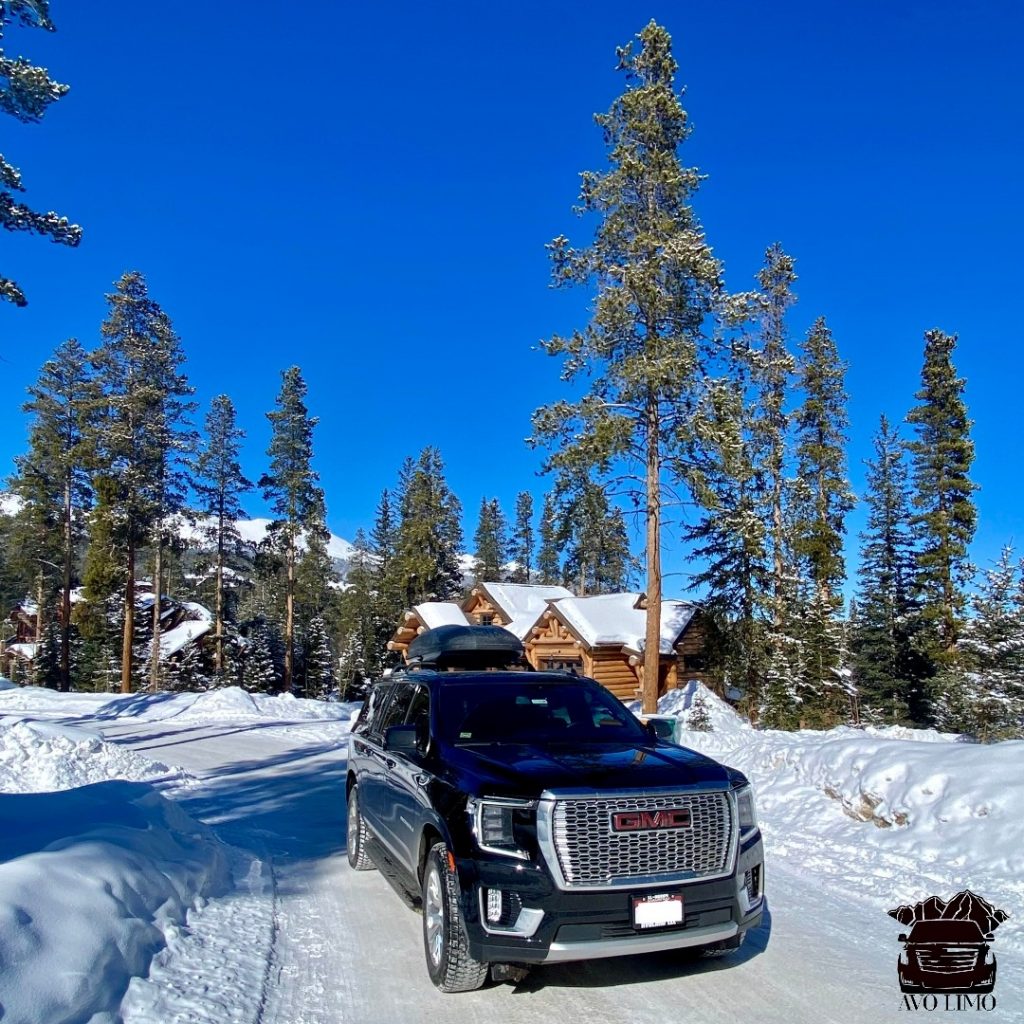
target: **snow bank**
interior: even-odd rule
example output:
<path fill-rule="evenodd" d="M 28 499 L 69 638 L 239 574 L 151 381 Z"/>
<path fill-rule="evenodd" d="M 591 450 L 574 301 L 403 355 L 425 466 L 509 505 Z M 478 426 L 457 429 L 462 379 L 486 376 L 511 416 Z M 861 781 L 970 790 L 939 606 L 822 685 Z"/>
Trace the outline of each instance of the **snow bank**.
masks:
<path fill-rule="evenodd" d="M 137 781 L 184 781 L 190 777 L 179 768 L 172 768 L 143 756 L 126 747 L 104 741 L 98 736 L 82 730 L 38 722 L 17 722 L 8 725 L 0 721 L 0 793 L 27 793 L 64 790 L 110 779 Z"/>
<path fill-rule="evenodd" d="M 658 711 L 688 720 L 696 693 L 701 693 L 714 731 L 685 733 L 684 743 L 742 770 L 754 784 L 769 860 L 790 861 L 797 870 L 813 869 L 831 881 L 887 907 L 934 895 L 949 897 L 966 885 L 1011 914 L 1001 937 L 1024 949 L 1024 824 L 1024 740 L 985 745 L 964 742 L 960 735 L 902 728 L 836 729 L 821 732 L 756 730 L 723 701 L 702 686 L 693 684 L 662 697 Z"/>
<path fill-rule="evenodd" d="M 86 1022 L 95 1015 L 115 1014 L 132 977 L 146 975 L 152 958 L 183 925 L 189 908 L 206 896 L 225 891 L 228 880 L 222 848 L 209 831 L 143 782 L 107 781 L 60 792 L 0 795 L 0 1000 L 5 1021 Z"/>

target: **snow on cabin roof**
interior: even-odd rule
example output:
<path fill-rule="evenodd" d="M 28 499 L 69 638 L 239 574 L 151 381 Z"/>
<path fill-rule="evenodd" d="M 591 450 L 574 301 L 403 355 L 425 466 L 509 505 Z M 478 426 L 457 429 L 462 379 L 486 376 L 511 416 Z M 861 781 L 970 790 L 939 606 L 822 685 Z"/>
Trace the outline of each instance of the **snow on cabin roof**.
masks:
<path fill-rule="evenodd" d="M 172 629 L 161 632 L 160 639 L 160 658 L 164 659 L 178 652 L 189 643 L 204 635 L 212 629 L 212 623 L 208 616 L 205 620 L 187 620 Z"/>
<path fill-rule="evenodd" d="M 524 639 L 527 634 L 547 607 L 549 602 L 573 596 L 566 587 L 546 585 L 481 582 L 481 586 L 509 620 L 505 628 L 520 639 Z"/>
<path fill-rule="evenodd" d="M 467 625 L 468 621 L 460 606 L 453 602 L 427 602 L 417 605 L 413 609 L 428 629 L 444 625 Z"/>
<path fill-rule="evenodd" d="M 22 642 L 9 644 L 6 649 L 9 652 L 17 655 L 31 662 L 36 656 L 39 644 L 35 642 Z"/>
<path fill-rule="evenodd" d="M 643 595 L 636 593 L 622 593 L 579 598 L 571 597 L 560 599 L 554 606 L 570 627 L 590 646 L 620 646 L 642 653 L 645 645 L 646 613 L 640 606 Z M 660 639 L 660 652 L 666 654 L 671 653 L 675 643 L 692 618 L 696 608 L 692 603 L 666 599 L 662 604 Z"/>

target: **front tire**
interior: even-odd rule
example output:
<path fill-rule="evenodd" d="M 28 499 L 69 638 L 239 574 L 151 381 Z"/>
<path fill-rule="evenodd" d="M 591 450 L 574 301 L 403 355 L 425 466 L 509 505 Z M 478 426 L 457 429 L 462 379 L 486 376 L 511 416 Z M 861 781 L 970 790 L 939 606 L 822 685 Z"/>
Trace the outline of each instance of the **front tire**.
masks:
<path fill-rule="evenodd" d="M 349 865 L 356 870 L 363 871 L 375 868 L 366 851 L 367 829 L 359 809 L 358 798 L 358 785 L 354 784 L 349 791 L 347 809 L 347 857 Z"/>
<path fill-rule="evenodd" d="M 447 851 L 444 843 L 437 843 L 430 849 L 424 870 L 422 896 L 424 946 L 428 973 L 432 981 L 442 992 L 451 993 L 473 991 L 480 988 L 488 978 L 489 966 L 472 958 L 468 951 L 468 942 L 460 902 L 460 890 L 457 876 L 448 869 Z"/>

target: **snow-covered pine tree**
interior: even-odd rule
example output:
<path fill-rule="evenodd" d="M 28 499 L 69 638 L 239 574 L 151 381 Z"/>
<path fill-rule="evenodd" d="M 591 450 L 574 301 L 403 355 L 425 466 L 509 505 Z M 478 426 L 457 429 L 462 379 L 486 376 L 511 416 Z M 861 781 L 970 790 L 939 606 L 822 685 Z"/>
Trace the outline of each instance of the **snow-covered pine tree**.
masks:
<path fill-rule="evenodd" d="M 59 623 L 51 620 L 43 628 L 30 671 L 32 685 L 58 690 L 63 688 L 61 657 L 62 631 Z"/>
<path fill-rule="evenodd" d="M 635 562 L 629 550 L 625 523 L 620 509 L 611 505 L 604 489 L 587 476 L 563 473 L 556 488 L 559 511 L 558 539 L 565 554 L 563 569 L 563 583 L 581 596 L 610 593 L 626 590 L 634 574 Z"/>
<path fill-rule="evenodd" d="M 532 493 L 523 490 L 517 495 L 513 528 L 510 549 L 510 555 L 514 565 L 512 582 L 526 584 L 533 582 L 535 542 L 533 524 L 534 506 Z"/>
<path fill-rule="evenodd" d="M 187 481 L 182 468 L 194 436 L 187 422 L 193 405 L 187 400 L 193 391 L 181 369 L 185 357 L 167 314 L 150 298 L 144 277 L 134 270 L 121 276 L 107 300 L 111 309 L 102 326 L 103 343 L 92 359 L 102 391 L 101 414 L 94 419 L 90 441 L 97 454 L 93 486 L 98 492 L 106 487 L 109 537 L 124 560 L 125 609 L 134 609 L 136 557 L 143 544 L 153 537 L 159 552 L 162 541 L 160 525 L 164 517 L 183 505 Z M 134 668 L 134 615 L 124 615 L 122 659 L 122 690 L 130 693 Z M 153 644 L 159 641 L 157 628 L 153 630 Z"/>
<path fill-rule="evenodd" d="M 971 614 L 963 624 L 956 661 L 941 672 L 935 681 L 936 698 L 935 717 L 941 727 L 972 734 L 983 741 L 1024 738 L 1024 565 L 1015 559 L 1012 548 L 1007 546 L 994 566 L 984 574 L 979 591 L 971 597 Z"/>
<path fill-rule="evenodd" d="M 23 58 L 9 58 L 0 47 L 0 110 L 23 123 L 40 122 L 49 105 L 67 94 L 69 87 L 52 79 L 44 68 L 33 65 Z M 0 227 L 10 231 L 25 231 L 49 237 L 52 241 L 73 247 L 80 243 L 82 232 L 81 228 L 53 212 L 42 214 L 15 200 L 13 193 L 25 191 L 20 172 L 0 155 Z M 0 43 L 3 43 L 8 26 L 14 24 L 54 31 L 55 27 L 49 16 L 49 0 L 4 0 L 0 5 Z M 19 306 L 25 306 L 27 301 L 23 291 L 14 281 L 0 275 L 0 300 L 12 301 Z"/>
<path fill-rule="evenodd" d="M 691 731 L 708 733 L 713 731 L 713 725 L 708 707 L 702 691 L 698 690 L 693 700 L 687 719 L 687 728 Z"/>
<path fill-rule="evenodd" d="M 224 674 L 225 602 L 224 568 L 228 566 L 230 554 L 237 549 L 240 539 L 236 524 L 244 515 L 240 497 L 253 486 L 242 472 L 239 459 L 244 432 L 237 427 L 235 407 L 228 395 L 220 394 L 213 399 L 205 424 L 205 436 L 197 457 L 194 472 L 194 488 L 199 500 L 199 510 L 208 517 L 208 535 L 216 550 L 214 608 L 215 616 L 214 649 L 214 671 L 217 678 Z"/>
<path fill-rule="evenodd" d="M 963 400 L 964 380 L 958 376 L 952 360 L 957 337 L 935 329 L 926 332 L 921 387 L 915 396 L 918 402 L 906 418 L 916 431 L 916 438 L 911 441 L 914 521 L 917 542 L 915 584 L 924 631 L 920 646 L 937 666 L 953 664 L 956 658 L 956 647 L 966 603 L 966 586 L 974 573 L 967 556 L 978 518 L 972 495 L 978 486 L 969 478 L 974 456 L 974 444 L 970 437 L 971 423 Z"/>
<path fill-rule="evenodd" d="M 638 482 L 632 495 L 645 520 L 647 616 L 642 706 L 646 713 L 656 711 L 662 590 L 661 543 L 667 457 L 683 442 L 705 377 L 700 352 L 707 339 L 706 326 L 720 295 L 723 275 L 692 209 L 691 200 L 702 179 L 697 169 L 682 165 L 678 151 L 691 129 L 675 88 L 676 65 L 668 32 L 652 20 L 639 34 L 639 49 L 630 44 L 618 49 L 619 68 L 626 75 L 626 89 L 607 113 L 597 117 L 608 147 L 609 168 L 582 174 L 579 212 L 597 215 L 592 243 L 577 250 L 562 236 L 549 243 L 555 284 L 594 286 L 593 316 L 586 328 L 545 342 L 545 351 L 564 360 L 563 378 L 570 382 L 587 381 L 586 391 L 578 401 L 558 401 L 535 412 L 534 442 L 554 447 L 545 468 L 579 474 L 596 468 L 603 476 Z"/>
<path fill-rule="evenodd" d="M 358 530 L 353 541 L 354 550 L 346 578 L 346 587 L 340 600 L 340 685 L 349 690 L 361 687 L 365 679 L 379 675 L 384 663 L 387 642 L 397 625 L 399 612 L 382 622 L 382 606 L 377 590 L 380 580 L 377 564 L 369 542 L 362 530 Z"/>
<path fill-rule="evenodd" d="M 276 517 L 270 531 L 280 541 L 285 563 L 285 601 L 283 690 L 290 693 L 294 683 L 296 570 L 299 557 L 299 540 L 302 533 L 319 525 L 314 521 L 324 506 L 322 489 L 318 485 L 318 475 L 312 468 L 313 432 L 318 419 L 310 416 L 306 404 L 307 387 L 298 366 L 293 366 L 282 372 L 282 383 L 275 409 L 267 414 L 273 432 L 267 452 L 270 459 L 270 471 L 261 477 L 259 484 Z"/>
<path fill-rule="evenodd" d="M 482 498 L 475 538 L 474 576 L 477 582 L 502 582 L 504 578 L 504 567 L 508 560 L 508 546 L 506 521 L 497 499 Z"/>
<path fill-rule="evenodd" d="M 306 631 L 305 648 L 306 696 L 315 699 L 328 700 L 335 688 L 334 669 L 334 661 L 326 626 L 321 616 L 315 616 L 310 622 Z"/>
<path fill-rule="evenodd" d="M 459 557 L 462 547 L 461 504 L 445 481 L 443 461 L 437 448 L 426 447 L 405 479 L 400 481 L 401 502 L 399 522 L 396 533 L 395 575 L 403 591 L 403 609 L 426 601 L 446 601 L 459 598 L 464 588 Z"/>
<path fill-rule="evenodd" d="M 867 507 L 867 527 L 861 534 L 856 620 L 852 625 L 852 666 L 865 720 L 894 724 L 909 720 L 923 725 L 929 717 L 922 699 L 923 666 L 913 644 L 917 615 L 912 593 L 914 557 L 906 447 L 897 430 L 883 414 L 873 442 L 874 458 L 867 461 L 865 503 Z"/>
<path fill-rule="evenodd" d="M 71 670 L 71 592 L 76 572 L 76 552 L 84 537 L 83 514 L 91 499 L 86 467 L 90 453 L 90 421 L 96 411 L 97 387 L 90 369 L 88 355 L 75 338 L 63 342 L 43 366 L 23 408 L 31 417 L 28 453 L 15 459 L 17 470 L 11 490 L 23 500 L 15 519 L 22 527 L 17 548 L 20 561 L 30 560 L 29 579 L 43 571 L 48 580 L 58 568 L 60 579 L 53 579 L 48 589 L 59 587 L 59 618 L 61 625 L 60 690 L 69 690 Z"/>
<path fill-rule="evenodd" d="M 553 493 L 545 494 L 543 502 L 539 530 L 539 539 L 540 543 L 537 562 L 537 580 L 544 585 L 559 585 L 562 581 L 561 552 L 558 535 L 557 511 Z"/>
<path fill-rule="evenodd" d="M 267 628 L 264 624 L 255 624 L 250 631 L 243 661 L 242 685 L 245 690 L 252 693 L 276 693 L 280 685 Z"/>
<path fill-rule="evenodd" d="M 855 503 L 846 473 L 847 399 L 844 383 L 845 369 L 824 318 L 819 318 L 811 327 L 800 350 L 798 375 L 803 402 L 793 415 L 796 428 L 796 468 L 793 547 L 807 584 L 802 632 L 804 677 L 804 718 L 816 717 L 819 725 L 834 726 L 846 717 L 849 703 L 841 672 L 844 635 L 842 586 L 845 580 L 843 549 L 846 516 Z"/>

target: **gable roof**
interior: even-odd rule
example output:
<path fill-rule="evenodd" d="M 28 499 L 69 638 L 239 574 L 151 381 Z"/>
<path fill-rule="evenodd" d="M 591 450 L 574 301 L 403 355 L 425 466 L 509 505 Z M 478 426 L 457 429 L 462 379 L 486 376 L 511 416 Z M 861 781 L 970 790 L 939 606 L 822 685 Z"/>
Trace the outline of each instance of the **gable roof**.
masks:
<path fill-rule="evenodd" d="M 642 606 L 644 595 L 637 593 L 621 593 L 578 598 L 574 597 L 563 598 L 552 605 L 553 610 L 580 638 L 589 647 L 605 646 L 622 647 L 641 653 L 645 647 L 646 613 Z M 661 610 L 660 653 L 669 654 L 696 612 L 696 605 L 689 602 L 674 600 L 663 600 Z"/>
<path fill-rule="evenodd" d="M 502 612 L 504 617 L 509 620 L 505 628 L 520 639 L 524 639 L 551 602 L 571 597 L 571 591 L 564 587 L 555 585 L 480 582 L 478 586 Z"/>
<path fill-rule="evenodd" d="M 460 606 L 453 602 L 427 602 L 414 606 L 413 610 L 428 630 L 444 625 L 467 625 L 468 621 Z"/>

